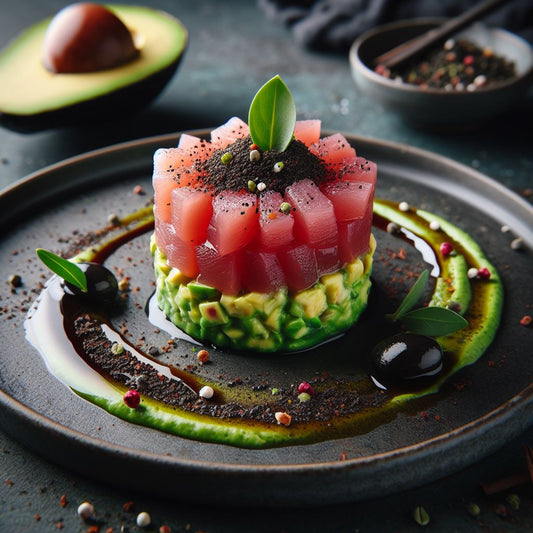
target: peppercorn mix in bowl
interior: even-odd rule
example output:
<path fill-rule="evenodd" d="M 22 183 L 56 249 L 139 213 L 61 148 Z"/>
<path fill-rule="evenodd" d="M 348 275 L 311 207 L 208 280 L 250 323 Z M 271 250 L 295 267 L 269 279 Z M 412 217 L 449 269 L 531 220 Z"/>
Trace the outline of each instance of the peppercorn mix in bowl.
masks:
<path fill-rule="evenodd" d="M 360 91 L 369 95 L 385 107 L 397 113 L 409 123 L 432 129 L 467 129 L 478 126 L 495 117 L 511 111 L 526 95 L 533 81 L 533 49 L 528 42 L 505 30 L 476 24 L 428 51 L 399 69 L 389 69 L 373 63 L 375 58 L 398 45 L 420 35 L 442 23 L 441 19 L 418 19 L 385 25 L 368 32 L 354 42 L 349 55 L 353 78 Z"/>

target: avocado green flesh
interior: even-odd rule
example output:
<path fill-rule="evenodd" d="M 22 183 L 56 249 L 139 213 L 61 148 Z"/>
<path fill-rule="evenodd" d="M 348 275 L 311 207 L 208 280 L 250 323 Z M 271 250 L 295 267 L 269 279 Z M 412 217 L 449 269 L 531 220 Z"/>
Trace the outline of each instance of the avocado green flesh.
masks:
<path fill-rule="evenodd" d="M 165 13 L 156 10 L 138 6 L 108 5 L 133 33 L 139 35 L 141 43 L 141 50 L 138 58 L 118 67 L 96 72 L 76 74 L 53 74 L 46 70 L 41 62 L 41 52 L 42 44 L 50 19 L 37 23 L 22 34 L 0 53 L 0 114 L 24 117 L 48 113 L 81 104 L 139 84 L 170 68 L 175 67 L 186 46 L 188 37 L 187 31 L 178 20 Z"/>
<path fill-rule="evenodd" d="M 452 302 L 460 304 L 462 313 L 469 322 L 469 326 L 451 335 L 439 338 L 439 342 L 452 362 L 431 386 L 415 393 L 401 393 L 388 399 L 385 404 L 374 408 L 367 408 L 352 414 L 335 417 L 330 420 L 296 424 L 286 427 L 279 424 L 237 419 L 228 420 L 194 413 L 167 405 L 143 396 L 138 409 L 127 408 L 123 401 L 124 387 L 90 370 L 90 375 L 69 368 L 75 361 L 65 360 L 57 350 L 50 349 L 44 355 L 52 372 L 81 396 L 119 417 L 134 423 L 157 429 L 186 438 L 247 448 L 260 448 L 291 445 L 362 434 L 394 418 L 399 409 L 407 408 L 412 400 L 436 392 L 445 380 L 460 369 L 475 362 L 489 346 L 498 328 L 503 302 L 503 287 L 497 271 L 490 263 L 476 242 L 467 234 L 444 219 L 422 210 L 411 211 L 408 215 L 399 211 L 396 204 L 382 200 L 374 200 L 374 211 L 393 222 L 406 227 L 426 240 L 438 254 L 439 244 L 445 241 L 454 243 L 456 254 L 440 260 L 441 271 L 429 305 L 448 305 Z M 218 382 L 206 382 L 201 384 L 211 385 L 223 401 L 242 401 L 266 403 L 270 390 L 258 392 L 245 387 L 241 390 L 233 390 Z M 209 301 L 218 291 L 189 280 L 189 290 L 200 303 Z M 467 267 L 488 267 L 491 273 L 490 280 L 467 279 Z M 104 250 L 108 243 L 104 240 L 100 246 L 95 246 L 76 257 L 77 260 L 90 260 Z M 372 385 L 368 382 L 347 383 L 362 394 Z M 439 220 L 441 231 L 429 230 L 429 221 Z M 146 225 L 148 210 L 138 213 L 138 222 Z M 214 314 L 219 324 L 212 327 L 221 328 L 227 318 Z M 135 227 L 136 217 L 132 216 L 122 221 Z M 172 280 L 177 281 L 181 275 L 174 270 Z M 164 280 L 172 269 L 167 268 Z M 295 321 L 303 318 L 294 316 Z"/>
<path fill-rule="evenodd" d="M 372 258 L 375 248 L 375 240 L 372 235 L 369 253 L 336 272 L 322 276 L 312 287 L 290 295 L 286 287 L 270 293 L 251 292 L 236 296 L 228 296 L 211 287 L 203 285 L 182 275 L 178 269 L 169 267 L 164 253 L 158 249 L 152 237 L 151 248 L 154 260 L 157 300 L 160 307 L 169 320 L 193 338 L 221 348 L 246 351 L 275 352 L 302 350 L 318 344 L 352 326 L 366 307 L 371 283 Z"/>

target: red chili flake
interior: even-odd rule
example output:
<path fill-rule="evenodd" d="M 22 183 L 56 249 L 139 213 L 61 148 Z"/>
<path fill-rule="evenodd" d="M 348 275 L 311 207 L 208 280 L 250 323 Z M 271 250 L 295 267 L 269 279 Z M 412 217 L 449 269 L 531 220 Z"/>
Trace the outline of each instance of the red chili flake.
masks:
<path fill-rule="evenodd" d="M 12 480 L 9 478 L 8 478 L 5 483 L 6 483 L 6 486 L 12 486 L 14 484 Z"/>
<path fill-rule="evenodd" d="M 454 249 L 454 245 L 448 242 L 442 242 L 440 246 L 440 251 L 443 257 L 445 257 L 449 256 Z"/>
<path fill-rule="evenodd" d="M 143 189 L 141 185 L 136 185 L 133 190 L 134 194 L 142 195 L 144 193 Z"/>
<path fill-rule="evenodd" d="M 313 387 L 307 382 L 303 382 L 299 384 L 298 389 L 298 393 L 306 393 L 313 397 L 315 395 L 315 391 Z"/>
<path fill-rule="evenodd" d="M 435 415 L 434 418 L 437 422 L 438 421 L 440 420 L 440 415 Z"/>
<path fill-rule="evenodd" d="M 98 533 L 100 528 L 100 527 L 96 525 L 92 525 L 87 529 L 86 533 Z"/>
<path fill-rule="evenodd" d="M 41 517 L 39 514 L 35 514 L 34 517 L 35 521 L 38 521 L 36 522 L 40 521 Z"/>
<path fill-rule="evenodd" d="M 65 494 L 62 494 L 60 498 L 60 504 L 64 509 L 68 503 L 67 499 Z"/>
<path fill-rule="evenodd" d="M 123 504 L 123 508 L 125 512 L 131 512 L 134 504 L 133 501 L 128 501 Z"/>
<path fill-rule="evenodd" d="M 159 529 L 159 533 L 171 533 L 171 531 L 172 531 L 170 527 L 166 525 L 161 525 Z"/>
<path fill-rule="evenodd" d="M 473 64 L 475 59 L 474 60 L 474 56 L 470 55 L 466 55 L 463 60 L 463 64 L 468 66 Z"/>
<path fill-rule="evenodd" d="M 495 366 L 495 362 L 491 360 L 488 361 L 488 365 L 489 367 L 493 367 Z"/>
<path fill-rule="evenodd" d="M 342 461 L 346 461 L 348 459 L 348 455 L 347 451 L 343 451 L 340 455 L 339 460 Z"/>
<path fill-rule="evenodd" d="M 478 270 L 478 278 L 483 279 L 489 279 L 491 275 L 491 274 L 488 268 L 484 267 L 479 269 Z"/>
<path fill-rule="evenodd" d="M 250 145 L 250 151 L 254 150 L 258 150 L 259 148 L 260 147 L 256 144 L 254 143 Z"/>
<path fill-rule="evenodd" d="M 420 415 L 423 420 L 426 420 L 428 416 L 428 413 L 426 411 L 422 411 L 421 410 Z"/>
<path fill-rule="evenodd" d="M 56 526 L 58 530 L 62 530 L 64 528 L 64 524 L 62 522 L 58 522 Z"/>
<path fill-rule="evenodd" d="M 124 403 L 129 407 L 133 409 L 135 409 L 139 406 L 140 402 L 140 396 L 138 391 L 134 390 L 128 390 L 125 394 L 123 398 Z"/>
<path fill-rule="evenodd" d="M 532 317 L 529 315 L 524 315 L 520 320 L 520 325 L 528 327 L 533 321 Z"/>
<path fill-rule="evenodd" d="M 268 218 L 272 220 L 272 219 L 276 219 L 277 218 L 277 214 L 273 212 L 268 214 Z"/>

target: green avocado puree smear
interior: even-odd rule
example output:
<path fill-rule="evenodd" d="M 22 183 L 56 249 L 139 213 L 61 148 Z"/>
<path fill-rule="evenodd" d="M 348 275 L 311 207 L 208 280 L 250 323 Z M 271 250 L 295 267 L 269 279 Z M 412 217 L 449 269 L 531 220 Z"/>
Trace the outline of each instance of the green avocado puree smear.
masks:
<path fill-rule="evenodd" d="M 142 395 L 139 407 L 135 409 L 127 407 L 122 398 L 128 387 L 109 378 L 86 364 L 77 352 L 64 350 L 64 333 L 48 326 L 50 313 L 61 313 L 55 303 L 59 296 L 53 294 L 54 284 L 44 290 L 40 299 L 30 311 L 31 319 L 26 321 L 27 338 L 43 356 L 49 369 L 56 377 L 80 396 L 122 419 L 190 439 L 247 448 L 263 448 L 301 444 L 363 434 L 393 419 L 401 407 L 406 406 L 411 400 L 437 392 L 442 384 L 455 372 L 479 359 L 491 343 L 498 328 L 503 302 L 503 289 L 500 277 L 479 246 L 468 234 L 444 219 L 429 212 L 412 208 L 406 214 L 398 209 L 398 204 L 386 200 L 376 199 L 373 206 L 375 214 L 404 228 L 427 243 L 438 259 L 439 271 L 429 305 L 457 307 L 470 325 L 453 334 L 437 339 L 451 361 L 436 381 L 426 388 L 414 392 L 391 394 L 379 405 L 365 405 L 360 410 L 327 419 L 298 422 L 285 426 L 272 422 L 238 418 L 228 419 L 189 411 Z M 120 244 L 126 243 L 133 237 L 151 229 L 153 222 L 149 207 L 122 220 L 120 225 L 74 258 L 78 261 L 103 261 Z M 192 376 L 192 386 L 197 393 L 202 386 L 209 385 L 215 389 L 219 404 L 239 400 L 246 406 L 268 402 L 272 395 L 270 390 L 254 391 L 246 386 L 239 392 L 222 383 L 211 383 L 203 377 Z M 369 378 L 355 383 L 348 381 L 336 385 L 369 396 L 375 391 Z M 471 267 L 490 269 L 490 279 L 469 279 L 467 273 Z M 452 242 L 455 254 L 443 258 L 439 252 L 441 242 Z M 127 340 L 122 339 L 124 346 L 133 353 L 140 353 Z M 324 389 L 317 383 L 317 396 L 309 401 L 319 401 Z M 437 221 L 441 227 L 437 230 L 429 229 L 431 221 Z M 35 330 L 43 316 L 45 316 L 43 331 Z M 39 337 L 45 330 L 46 338 L 39 342 Z"/>

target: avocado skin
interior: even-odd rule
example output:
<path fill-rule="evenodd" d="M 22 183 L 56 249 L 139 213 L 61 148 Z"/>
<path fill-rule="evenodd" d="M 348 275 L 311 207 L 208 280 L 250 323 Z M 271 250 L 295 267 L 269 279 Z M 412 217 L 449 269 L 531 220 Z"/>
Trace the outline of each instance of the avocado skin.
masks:
<path fill-rule="evenodd" d="M 82 97 L 77 101 L 39 112 L 13 112 L 0 106 L 0 125 L 20 133 L 31 133 L 54 128 L 99 122 L 131 114 L 148 106 L 161 92 L 174 75 L 188 46 L 188 31 L 178 19 L 165 12 L 141 6 L 108 5 L 121 19 L 135 11 L 137 16 L 146 20 L 157 18 L 166 21 L 165 27 L 171 26 L 182 41 L 179 47 L 170 50 L 169 56 L 176 55 L 157 71 L 150 72 L 134 81 L 112 89 L 102 83 L 101 90 L 95 92 L 94 96 Z M 19 42 L 23 43 L 28 40 L 28 36 L 38 44 L 42 37 L 49 21 L 44 20 L 29 28 L 4 49 L 8 52 Z M 59 74 L 56 76 L 83 76 L 83 74 Z M 37 88 L 41 82 L 37 75 L 34 81 Z M 119 65 L 117 69 L 117 79 L 121 77 Z M 0 86 L 2 82 L 3 72 L 0 68 Z M 40 55 L 41 51 L 37 47 L 35 54 Z M 1 58 L 5 51 L 0 51 Z M 110 69 L 102 72 L 108 72 L 115 69 Z"/>

